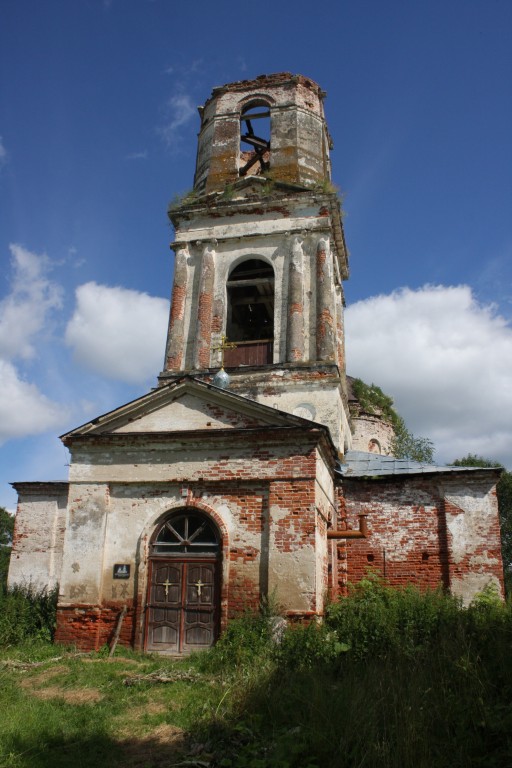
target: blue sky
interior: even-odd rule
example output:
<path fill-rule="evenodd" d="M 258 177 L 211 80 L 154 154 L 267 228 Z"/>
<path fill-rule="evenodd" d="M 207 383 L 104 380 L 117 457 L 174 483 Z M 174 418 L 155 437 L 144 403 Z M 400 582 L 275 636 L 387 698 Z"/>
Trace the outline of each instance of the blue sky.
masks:
<path fill-rule="evenodd" d="M 55 435 L 147 391 L 161 368 L 172 272 L 171 231 L 165 214 L 169 200 L 192 186 L 198 125 L 197 109 L 216 85 L 281 70 L 312 76 L 327 92 L 326 115 L 334 141 L 333 178 L 344 194 L 346 236 L 351 256 L 351 279 L 346 283 L 348 372 L 378 384 L 391 395 L 413 431 L 434 439 L 440 463 L 472 451 L 512 464 L 512 7 L 510 0 L 389 1 L 259 2 L 253 12 L 238 2 L 182 3 L 160 0 L 3 0 L 0 30 L 0 348 L 0 504 L 13 508 L 16 500 L 9 481 L 66 478 L 68 457 Z"/>

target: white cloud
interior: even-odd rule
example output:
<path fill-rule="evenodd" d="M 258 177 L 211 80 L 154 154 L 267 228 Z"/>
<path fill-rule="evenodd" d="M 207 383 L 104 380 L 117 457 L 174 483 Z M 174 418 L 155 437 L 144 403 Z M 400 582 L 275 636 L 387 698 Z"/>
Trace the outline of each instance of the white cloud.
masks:
<path fill-rule="evenodd" d="M 148 150 L 143 150 L 145 151 L 134 152 L 127 155 L 126 155 L 125 159 L 130 160 L 134 160 L 147 159 L 148 155 Z"/>
<path fill-rule="evenodd" d="M 62 304 L 62 288 L 47 277 L 51 266 L 47 255 L 38 255 L 16 244 L 10 244 L 13 275 L 9 294 L 0 301 L 0 357 L 7 359 L 21 358 L 28 359 L 35 355 L 34 339 L 43 329 L 51 311 L 60 308 Z"/>
<path fill-rule="evenodd" d="M 11 438 L 16 438 L 28 435 L 37 434 L 64 424 L 69 414 L 62 406 L 52 401 L 40 392 L 36 385 L 27 382 L 21 379 L 15 367 L 9 362 L 0 360 L 0 387 L 2 394 L 0 401 L 0 444 Z"/>
<path fill-rule="evenodd" d="M 66 343 L 72 347 L 75 360 L 97 374 L 128 383 L 143 383 L 160 373 L 165 345 L 169 306 L 166 300 L 119 287 L 108 287 L 91 282 L 78 287 L 76 291 L 76 308 L 66 330 Z"/>
<path fill-rule="evenodd" d="M 166 116 L 165 124 L 160 128 L 160 132 L 166 143 L 171 147 L 176 141 L 179 134 L 179 129 L 190 121 L 197 113 L 197 109 L 193 103 L 191 97 L 185 93 L 177 93 L 170 98 L 167 103 L 165 108 Z"/>
<path fill-rule="evenodd" d="M 36 350 L 48 325 L 50 314 L 61 307 L 62 287 L 48 278 L 51 267 L 50 261 L 46 255 L 38 255 L 16 244 L 10 244 L 12 272 L 8 294 L 0 301 L 0 417 L 0 444 L 9 439 L 41 433 L 48 429 L 63 425 L 68 417 L 68 410 L 45 396 L 36 385 L 26 380 L 11 361 L 18 359 L 26 361 L 37 357 Z"/>
<path fill-rule="evenodd" d="M 349 374 L 378 385 L 394 398 L 397 409 L 415 434 L 429 437 L 436 444 L 436 460 L 446 463 L 470 452 L 499 460 L 512 467 L 512 328 L 493 306 L 483 306 L 475 300 L 469 287 L 426 286 L 418 290 L 404 289 L 358 302 L 346 311 L 347 366 Z"/>
<path fill-rule="evenodd" d="M 2 136 L 0 136 L 0 169 L 7 161 L 7 151 L 4 145 Z"/>

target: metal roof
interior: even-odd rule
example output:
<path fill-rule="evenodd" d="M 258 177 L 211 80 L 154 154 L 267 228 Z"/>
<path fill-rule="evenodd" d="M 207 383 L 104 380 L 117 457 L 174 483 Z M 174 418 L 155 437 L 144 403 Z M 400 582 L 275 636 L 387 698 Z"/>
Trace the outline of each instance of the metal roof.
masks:
<path fill-rule="evenodd" d="M 406 459 L 398 459 L 394 457 L 360 451 L 347 451 L 344 456 L 343 462 L 338 462 L 336 471 L 344 477 L 351 478 L 396 476 L 425 474 L 456 473 L 472 471 L 484 471 L 490 468 L 451 466 L 442 466 L 422 463 Z"/>

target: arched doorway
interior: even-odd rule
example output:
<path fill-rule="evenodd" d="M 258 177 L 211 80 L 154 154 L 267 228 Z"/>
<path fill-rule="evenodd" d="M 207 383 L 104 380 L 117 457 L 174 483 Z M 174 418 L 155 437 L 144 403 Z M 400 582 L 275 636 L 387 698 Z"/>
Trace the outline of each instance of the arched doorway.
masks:
<path fill-rule="evenodd" d="M 172 654 L 184 654 L 210 647 L 217 638 L 220 590 L 220 561 L 221 541 L 219 531 L 212 520 L 198 510 L 178 510 L 165 519 L 156 530 L 150 544 L 150 552 L 146 614 L 145 648 L 149 651 Z"/>

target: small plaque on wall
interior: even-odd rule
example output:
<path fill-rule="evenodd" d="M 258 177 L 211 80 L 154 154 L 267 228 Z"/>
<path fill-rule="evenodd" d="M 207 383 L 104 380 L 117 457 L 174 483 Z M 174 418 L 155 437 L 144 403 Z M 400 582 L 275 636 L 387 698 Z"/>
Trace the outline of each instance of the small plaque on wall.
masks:
<path fill-rule="evenodd" d="M 113 579 L 129 579 L 130 575 L 130 564 L 115 564 L 113 567 Z"/>

